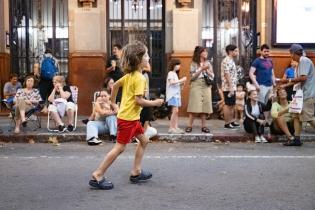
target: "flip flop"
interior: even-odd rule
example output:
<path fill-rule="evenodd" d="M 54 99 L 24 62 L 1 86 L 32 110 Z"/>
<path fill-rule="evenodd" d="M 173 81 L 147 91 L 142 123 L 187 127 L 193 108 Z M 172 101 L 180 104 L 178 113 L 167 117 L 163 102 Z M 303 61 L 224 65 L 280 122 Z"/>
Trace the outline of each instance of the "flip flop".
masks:
<path fill-rule="evenodd" d="M 95 180 L 91 180 L 89 181 L 89 185 L 95 189 L 105 190 L 109 190 L 113 189 L 114 186 L 112 182 L 109 181 L 108 182 L 104 176 L 100 181 Z"/>

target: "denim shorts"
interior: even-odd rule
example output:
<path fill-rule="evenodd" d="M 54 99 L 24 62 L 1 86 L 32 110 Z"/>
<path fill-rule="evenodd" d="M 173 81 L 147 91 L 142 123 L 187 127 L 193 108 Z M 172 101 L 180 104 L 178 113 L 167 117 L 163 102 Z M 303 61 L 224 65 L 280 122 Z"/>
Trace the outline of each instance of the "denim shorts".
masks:
<path fill-rule="evenodd" d="M 180 107 L 181 106 L 181 102 L 180 98 L 177 98 L 173 97 L 167 102 L 168 106 Z"/>

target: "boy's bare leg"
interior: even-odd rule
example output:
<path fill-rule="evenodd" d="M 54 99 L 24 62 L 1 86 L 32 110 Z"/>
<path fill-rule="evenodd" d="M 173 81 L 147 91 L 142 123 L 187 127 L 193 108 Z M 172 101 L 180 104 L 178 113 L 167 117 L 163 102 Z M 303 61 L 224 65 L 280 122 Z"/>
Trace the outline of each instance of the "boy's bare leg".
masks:
<path fill-rule="evenodd" d="M 117 142 L 116 142 L 115 146 L 112 149 L 104 158 L 104 159 L 99 166 L 92 174 L 92 176 L 95 180 L 100 181 L 103 177 L 106 171 L 119 155 L 124 151 L 126 146 L 125 144 L 121 144 Z"/>
<path fill-rule="evenodd" d="M 139 175 L 141 171 L 141 164 L 143 157 L 145 149 L 149 141 L 147 137 L 143 134 L 139 134 L 141 135 L 137 135 L 136 137 L 139 141 L 136 148 L 135 156 L 133 168 L 131 172 L 131 175 L 134 176 Z"/>

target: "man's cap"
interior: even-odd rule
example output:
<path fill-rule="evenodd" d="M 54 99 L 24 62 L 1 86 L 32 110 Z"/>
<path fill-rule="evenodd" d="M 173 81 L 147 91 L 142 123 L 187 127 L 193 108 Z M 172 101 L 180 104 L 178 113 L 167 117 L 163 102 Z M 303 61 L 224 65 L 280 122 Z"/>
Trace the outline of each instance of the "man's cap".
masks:
<path fill-rule="evenodd" d="M 289 50 L 291 53 L 294 53 L 303 51 L 303 47 L 299 44 L 292 44 Z"/>

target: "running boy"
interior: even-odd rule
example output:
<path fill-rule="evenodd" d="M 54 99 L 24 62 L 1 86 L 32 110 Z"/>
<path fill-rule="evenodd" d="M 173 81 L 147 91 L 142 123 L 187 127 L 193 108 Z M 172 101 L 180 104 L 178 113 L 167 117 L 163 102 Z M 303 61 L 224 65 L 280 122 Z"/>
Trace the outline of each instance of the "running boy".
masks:
<path fill-rule="evenodd" d="M 117 123 L 118 125 L 117 142 L 110 152 L 106 155 L 104 159 L 96 170 L 92 174 L 92 180 L 89 181 L 89 185 L 98 189 L 109 190 L 114 187 L 112 183 L 104 178 L 104 174 L 109 167 L 121 153 L 125 150 L 126 144 L 128 144 L 133 137 L 135 137 L 140 141 L 136 148 L 134 163 L 129 179 L 132 183 L 136 183 L 150 179 L 152 177 L 152 173 L 141 169 L 141 163 L 145 149 L 149 140 L 145 135 L 139 119 L 140 119 L 141 106 L 161 106 L 164 100 L 160 99 L 157 99 L 153 101 L 147 100 L 143 98 L 146 84 L 145 83 L 145 79 L 141 72 L 141 65 L 147 65 L 149 58 L 146 46 L 139 42 L 126 45 L 123 49 L 122 56 L 122 65 L 126 74 L 114 84 L 113 91 L 111 97 L 111 105 L 115 110 L 119 109 L 115 103 L 117 94 L 119 88 L 122 87 L 122 99 L 118 114 L 118 119 Z"/>

